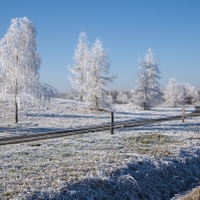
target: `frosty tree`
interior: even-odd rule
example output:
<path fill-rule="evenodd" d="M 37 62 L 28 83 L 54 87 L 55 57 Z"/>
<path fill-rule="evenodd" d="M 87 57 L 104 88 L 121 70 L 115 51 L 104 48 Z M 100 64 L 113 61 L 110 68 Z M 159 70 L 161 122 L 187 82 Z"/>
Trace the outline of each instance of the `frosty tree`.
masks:
<path fill-rule="evenodd" d="M 69 78 L 72 83 L 73 88 L 77 91 L 78 91 L 79 95 L 80 101 L 83 101 L 85 97 L 87 89 L 86 83 L 87 85 L 86 78 L 86 74 L 90 64 L 90 54 L 89 45 L 86 34 L 85 32 L 81 32 L 79 36 L 79 42 L 75 51 L 74 56 L 75 63 L 73 67 L 68 67 L 68 68 L 72 74 Z"/>
<path fill-rule="evenodd" d="M 165 102 L 174 107 L 178 105 L 180 102 L 182 98 L 181 86 L 179 82 L 174 78 L 170 78 L 167 86 L 166 87 L 166 88 L 164 92 L 164 98 Z"/>
<path fill-rule="evenodd" d="M 180 92 L 179 92 L 181 96 L 180 99 L 180 104 L 184 105 L 185 104 L 192 104 L 196 102 L 197 100 L 197 92 L 195 88 L 195 87 L 188 83 L 180 83 Z"/>
<path fill-rule="evenodd" d="M 160 79 L 160 72 L 158 68 L 158 60 L 153 59 L 153 54 L 150 48 L 149 47 L 148 51 L 143 60 L 139 60 L 139 62 L 140 68 L 139 66 L 140 71 L 138 75 L 138 81 L 133 93 L 133 99 L 134 103 L 142 108 L 147 109 L 149 109 L 159 104 L 162 100 L 161 95 L 160 85 L 159 84 L 158 79 Z"/>
<path fill-rule="evenodd" d="M 74 56 L 75 63 L 73 67 L 67 67 L 73 75 L 69 77 L 72 83 L 73 88 L 79 93 L 79 97 L 81 101 L 84 101 L 88 103 L 90 108 L 95 109 L 100 109 L 101 106 L 105 106 L 106 93 L 105 90 L 107 86 L 114 78 L 114 76 L 108 77 L 105 76 L 106 73 L 109 73 L 110 62 L 109 61 L 108 53 L 103 47 L 102 43 L 98 38 L 95 42 L 91 49 L 89 43 L 87 39 L 86 33 L 81 32 L 79 36 L 79 40 Z"/>
<path fill-rule="evenodd" d="M 120 103 L 124 104 L 128 102 L 129 100 L 129 96 L 128 92 L 122 91 L 120 91 L 117 97 L 117 102 Z"/>
<path fill-rule="evenodd" d="M 5 36 L 1 39 L 0 44 L 0 57 L 1 69 L 0 73 L 1 77 L 1 92 L 5 94 L 9 94 L 13 96 L 14 101 L 15 113 L 15 122 L 18 122 L 18 107 L 19 102 L 24 100 L 31 96 L 40 97 L 39 71 L 41 60 L 39 55 L 36 50 L 36 31 L 34 23 L 29 20 L 29 19 L 25 17 L 23 18 L 16 18 L 11 20 L 11 25 L 8 30 Z"/>
<path fill-rule="evenodd" d="M 195 88 L 195 87 L 188 83 L 185 83 L 179 82 L 174 78 L 170 78 L 169 81 L 168 85 L 166 87 L 164 94 L 164 98 L 167 104 L 171 105 L 174 107 L 178 105 L 191 104 L 195 103 L 197 100 L 197 92 Z"/>
<path fill-rule="evenodd" d="M 106 105 L 106 100 L 105 102 L 106 96 L 106 91 L 107 85 L 113 81 L 115 77 L 116 76 L 106 76 L 109 72 L 110 63 L 108 55 L 108 51 L 104 50 L 102 42 L 98 39 L 97 39 L 94 44 L 91 50 L 90 68 L 89 69 L 86 76 L 87 80 L 87 101 L 92 109 L 96 109 L 98 110 Z"/>

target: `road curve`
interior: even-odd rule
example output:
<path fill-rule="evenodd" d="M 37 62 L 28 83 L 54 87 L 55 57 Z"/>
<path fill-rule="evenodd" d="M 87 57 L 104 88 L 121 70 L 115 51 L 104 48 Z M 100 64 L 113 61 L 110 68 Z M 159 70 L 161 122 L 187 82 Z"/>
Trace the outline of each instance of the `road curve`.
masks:
<path fill-rule="evenodd" d="M 103 131 L 113 129 L 126 128 L 131 127 L 135 127 L 153 123 L 157 123 L 165 121 L 177 120 L 181 120 L 182 116 L 174 116 L 172 117 L 162 118 L 156 119 L 152 119 L 140 121 L 132 121 L 120 123 L 115 123 L 111 128 L 111 125 L 107 124 L 99 126 L 94 126 L 77 129 L 70 129 L 61 131 L 51 132 L 42 133 L 26 135 L 9 137 L 5 137 L 0 139 L 0 146 L 5 145 L 11 144 L 15 144 L 29 142 L 40 140 L 56 138 L 80 134 L 88 133 L 92 132 Z M 187 115 L 189 117 L 196 117 L 200 116 L 200 106 L 196 106 L 195 108 L 195 112 L 192 113 Z"/>

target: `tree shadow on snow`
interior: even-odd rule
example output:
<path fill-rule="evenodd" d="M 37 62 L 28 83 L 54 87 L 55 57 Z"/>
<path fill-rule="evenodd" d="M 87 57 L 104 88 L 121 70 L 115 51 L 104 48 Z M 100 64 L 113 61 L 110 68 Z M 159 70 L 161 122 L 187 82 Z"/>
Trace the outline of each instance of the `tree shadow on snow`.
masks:
<path fill-rule="evenodd" d="M 35 133 L 46 132 L 57 131 L 62 130 L 64 129 L 54 128 L 44 128 L 40 127 L 36 128 L 31 128 L 15 127 L 16 128 L 12 127 L 14 128 L 6 127 L 0 127 L 0 133 L 3 132 L 10 132 L 10 134 L 14 134 L 16 133 L 18 134 L 19 132 L 23 134 L 24 132 L 24 134 L 28 133 L 26 134 Z"/>
<path fill-rule="evenodd" d="M 119 115 L 124 115 L 123 118 L 128 120 L 122 120 L 125 121 L 139 121 L 144 120 L 157 119 L 169 117 L 173 116 L 173 115 L 167 114 L 167 113 L 166 111 L 164 115 L 163 112 L 153 113 L 148 113 L 148 111 L 144 111 L 143 113 L 134 113 L 122 112 L 118 112 L 114 113 L 115 122 L 116 121 L 120 122 L 120 121 L 122 117 L 122 116 Z M 180 117 L 182 114 L 182 112 L 179 112 Z"/>
<path fill-rule="evenodd" d="M 123 132 L 138 131 L 156 131 L 163 131 L 161 130 L 168 131 L 174 131 L 172 132 L 179 131 L 188 131 L 186 130 L 192 131 L 192 130 L 196 131 L 200 131 L 200 123 L 192 122 L 188 122 L 178 124 L 176 120 L 168 124 L 163 124 L 157 123 L 142 125 L 144 126 L 134 127 L 122 128 L 117 131 Z"/>
<path fill-rule="evenodd" d="M 200 172 L 200 150 L 196 150 L 195 154 L 189 154 L 185 151 L 181 151 L 180 154 L 181 159 L 177 160 L 172 158 L 163 158 L 163 160 L 137 159 L 129 163 L 124 167 L 116 169 L 112 169 L 106 174 L 103 173 L 97 177 L 93 177 L 83 178 L 79 181 L 71 183 L 67 182 L 65 187 L 60 190 L 57 194 L 48 194 L 37 190 L 31 197 L 27 197 L 27 199 L 46 199 L 85 200 L 93 199 L 100 200 L 122 200 L 165 199 L 165 200 L 170 199 L 176 194 L 180 194 L 193 188 L 199 184 Z"/>
<path fill-rule="evenodd" d="M 33 113 L 29 113 L 31 114 L 26 114 L 27 117 L 38 117 L 53 118 L 67 118 L 65 119 L 70 118 L 81 118 L 88 119 L 92 119 L 97 118 L 95 119 L 101 118 L 99 119 L 109 118 L 109 116 L 98 116 L 94 115 L 96 116 L 90 115 L 76 115 L 60 114 L 52 114 L 54 113 L 49 114 L 45 114 Z"/>
<path fill-rule="evenodd" d="M 147 111 L 143 111 L 145 112 L 131 112 L 133 113 L 129 112 L 118 112 L 114 113 L 116 116 L 119 115 L 131 116 L 138 119 L 138 116 L 143 116 L 139 118 L 141 118 L 144 119 L 143 117 L 147 116 L 145 119 L 146 119 L 151 118 L 149 117 L 150 115 L 152 119 L 153 118 L 156 118 L 157 116 L 160 117 L 160 115 L 165 116 L 169 116 L 169 114 L 163 114 L 162 112 L 154 113 L 150 113 Z"/>

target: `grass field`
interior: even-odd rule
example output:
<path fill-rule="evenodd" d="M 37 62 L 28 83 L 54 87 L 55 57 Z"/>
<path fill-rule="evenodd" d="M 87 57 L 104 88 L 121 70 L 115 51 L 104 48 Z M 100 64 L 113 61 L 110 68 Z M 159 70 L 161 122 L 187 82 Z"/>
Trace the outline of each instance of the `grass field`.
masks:
<path fill-rule="evenodd" d="M 135 128 L 122 128 L 114 131 L 114 135 L 110 135 L 109 131 L 91 133 L 80 135 L 76 135 L 63 138 L 40 141 L 14 145 L 0 146 L 0 199 L 103 199 L 117 200 L 122 199 L 176 199 L 180 197 L 188 191 L 199 185 L 200 173 L 200 150 L 199 146 L 200 142 L 198 138 L 200 133 L 200 117 L 195 118 L 186 118 L 185 123 L 178 121 L 164 122 L 156 124 L 151 124 Z M 7 121 L 3 118 L 5 110 L 1 109 L 2 120 L 0 137 L 16 135 L 71 128 L 107 123 L 109 122 L 109 113 L 103 112 L 88 111 L 84 105 L 77 102 L 58 99 L 40 110 L 32 109 L 20 111 L 20 121 L 18 125 L 12 123 L 12 113 L 9 109 L 5 114 Z M 113 109 L 116 121 L 138 120 L 176 115 L 180 115 L 181 108 L 171 108 L 167 106 L 162 106 L 151 111 L 136 110 L 130 103 L 129 105 L 114 105 Z M 193 111 L 194 107 L 186 107 L 186 113 Z"/>

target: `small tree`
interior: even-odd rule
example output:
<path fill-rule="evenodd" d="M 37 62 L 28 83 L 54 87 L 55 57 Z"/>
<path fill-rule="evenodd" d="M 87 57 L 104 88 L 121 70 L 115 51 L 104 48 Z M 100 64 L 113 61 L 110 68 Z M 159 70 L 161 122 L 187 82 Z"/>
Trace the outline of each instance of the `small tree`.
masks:
<path fill-rule="evenodd" d="M 182 98 L 181 86 L 179 82 L 174 78 L 170 78 L 167 86 L 166 87 L 166 88 L 164 92 L 164 98 L 165 102 L 174 107 L 178 105 L 180 102 Z"/>
<path fill-rule="evenodd" d="M 186 104 L 192 104 L 196 102 L 197 100 L 197 92 L 195 88 L 195 87 L 188 83 L 185 83 L 179 82 L 174 78 L 170 78 L 167 86 L 164 93 L 164 98 L 166 102 L 174 107 L 178 105 L 179 104 L 183 105 Z"/>
<path fill-rule="evenodd" d="M 129 102 L 129 97 L 128 92 L 124 91 L 120 91 L 117 97 L 117 102 L 120 103 L 124 104 Z"/>
<path fill-rule="evenodd" d="M 39 55 L 36 50 L 36 32 L 35 25 L 28 18 L 24 17 L 25 18 L 18 18 L 12 19 L 11 24 L 5 36 L 0 42 L 0 47 L 1 79 L 1 92 L 4 93 L 13 95 L 14 99 L 15 113 L 15 122 L 18 123 L 18 105 L 19 101 L 26 100 L 25 96 L 29 96 L 29 95 L 37 97 L 41 97 L 40 90 L 39 75 L 39 71 L 41 60 Z"/>
<path fill-rule="evenodd" d="M 137 105 L 145 109 L 143 110 L 149 109 L 157 105 L 162 102 L 162 97 L 160 87 L 158 80 L 159 78 L 160 80 L 160 72 L 158 68 L 158 60 L 153 59 L 153 54 L 150 48 L 149 49 L 143 60 L 139 60 L 139 62 L 140 68 L 139 66 L 140 71 L 138 75 L 138 79 L 136 87 L 134 88 L 133 97 L 133 102 Z"/>
<path fill-rule="evenodd" d="M 108 56 L 108 51 L 106 51 L 103 47 L 102 42 L 98 39 L 97 39 L 94 44 L 91 50 L 91 54 L 90 67 L 87 73 L 87 81 L 86 79 L 87 85 L 87 101 L 92 109 L 97 109 L 98 111 L 101 107 L 106 105 L 106 100 L 105 102 L 106 96 L 106 91 L 107 85 L 113 81 L 115 77 L 113 76 L 105 76 L 105 74 L 109 73 L 110 62 Z"/>
<path fill-rule="evenodd" d="M 79 41 L 77 47 L 75 51 L 74 56 L 75 63 L 73 67 L 71 67 L 69 66 L 68 68 L 72 74 L 72 76 L 69 76 L 69 80 L 71 81 L 73 89 L 75 89 L 79 94 L 80 101 L 82 101 L 84 100 L 87 89 L 86 74 L 90 64 L 90 56 L 89 43 L 85 32 L 81 32 L 79 36 Z"/>
<path fill-rule="evenodd" d="M 197 100 L 197 92 L 195 88 L 195 87 L 188 83 L 180 83 L 180 96 L 181 94 L 180 102 L 182 105 L 187 104 L 192 104 L 196 102 Z"/>
<path fill-rule="evenodd" d="M 119 91 L 114 90 L 112 91 L 108 91 L 108 95 L 110 98 L 110 102 L 112 103 L 116 103 L 117 101 L 117 96 L 119 95 Z"/>

